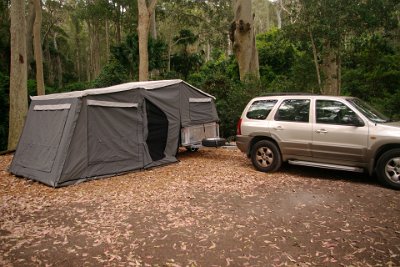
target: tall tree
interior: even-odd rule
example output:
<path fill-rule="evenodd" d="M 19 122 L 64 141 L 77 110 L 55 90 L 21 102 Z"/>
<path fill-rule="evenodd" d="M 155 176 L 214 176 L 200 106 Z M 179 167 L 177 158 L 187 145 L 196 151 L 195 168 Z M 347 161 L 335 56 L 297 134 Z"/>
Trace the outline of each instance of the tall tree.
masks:
<path fill-rule="evenodd" d="M 26 43 L 27 62 L 28 74 L 29 78 L 33 77 L 33 73 L 31 64 L 34 62 L 33 41 L 33 27 L 35 19 L 35 11 L 34 0 L 28 0 L 26 3 L 27 6 L 26 11 Z"/>
<path fill-rule="evenodd" d="M 233 48 L 239 67 L 240 77 L 241 81 L 246 79 L 246 77 L 251 76 L 259 78 L 259 67 L 258 54 L 257 49 L 255 43 L 254 22 L 254 18 L 252 12 L 252 5 L 251 1 L 245 0 L 234 0 L 234 12 L 235 16 L 234 21 L 231 25 L 230 34 L 231 41 L 233 42 Z"/>
<path fill-rule="evenodd" d="M 28 107 L 27 94 L 27 69 L 26 44 L 25 19 L 20 19 L 25 17 L 25 0 L 11 0 L 11 7 L 10 15 L 11 19 L 11 25 L 10 29 L 11 35 L 11 55 L 10 78 L 10 101 L 9 124 L 8 149 L 11 150 L 15 149 L 22 131 Z"/>
<path fill-rule="evenodd" d="M 37 91 L 37 95 L 44 95 L 45 93 L 44 79 L 43 68 L 43 63 L 42 48 L 41 37 L 42 17 L 42 13 L 41 0 L 34 0 L 35 14 L 35 18 L 33 28 L 34 50 L 35 59 L 36 67 L 36 73 Z"/>
<path fill-rule="evenodd" d="M 342 56 L 345 52 L 349 40 L 354 36 L 360 35 L 364 32 L 371 32 L 391 29 L 395 20 L 394 16 L 398 0 L 351 1 L 343 0 L 330 1 L 310 0 L 296 0 L 292 6 L 290 14 L 297 30 L 297 33 L 301 33 L 311 43 L 314 59 L 315 67 L 318 78 L 321 71 L 319 82 L 322 94 L 341 95 L 341 74 Z"/>
<path fill-rule="evenodd" d="M 148 44 L 150 25 L 150 19 L 155 9 L 156 4 L 158 0 L 151 0 L 148 6 L 145 0 L 138 0 L 138 27 L 139 49 L 139 80 L 144 81 L 148 80 L 149 74 L 149 69 L 148 48 Z"/>

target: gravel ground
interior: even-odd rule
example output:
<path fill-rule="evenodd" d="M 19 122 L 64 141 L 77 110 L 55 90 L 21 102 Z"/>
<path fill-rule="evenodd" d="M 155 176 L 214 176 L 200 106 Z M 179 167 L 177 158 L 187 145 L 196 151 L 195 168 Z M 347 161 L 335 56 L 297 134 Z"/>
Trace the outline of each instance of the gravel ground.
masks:
<path fill-rule="evenodd" d="M 13 156 L 0 156 L 0 265 L 5 266 L 400 266 L 400 196 L 398 191 L 385 188 L 367 175 L 294 166 L 284 166 L 279 172 L 266 174 L 255 171 L 249 160 L 237 149 L 200 149 L 197 153 L 180 152 L 180 163 L 57 189 L 10 175 L 6 170 Z"/>

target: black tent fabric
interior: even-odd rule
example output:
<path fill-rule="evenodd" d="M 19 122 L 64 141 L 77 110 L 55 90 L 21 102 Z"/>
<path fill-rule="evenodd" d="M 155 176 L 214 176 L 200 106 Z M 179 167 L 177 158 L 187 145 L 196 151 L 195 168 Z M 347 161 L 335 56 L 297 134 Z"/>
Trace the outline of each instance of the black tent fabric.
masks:
<path fill-rule="evenodd" d="M 219 121 L 214 102 L 214 97 L 180 80 L 164 80 L 162 81 L 135 82 L 104 88 L 33 97 L 23 131 L 9 171 L 13 174 L 35 180 L 54 187 L 58 187 L 98 178 L 110 176 L 129 171 L 148 168 L 176 162 L 175 156 L 179 140 L 181 128 Z"/>
<path fill-rule="evenodd" d="M 148 135 L 146 141 L 146 143 L 149 149 L 149 153 L 153 161 L 160 160 L 165 157 L 164 152 L 167 143 L 168 129 L 168 120 L 164 112 L 155 105 L 150 102 L 151 101 L 145 100 L 148 123 L 147 125 L 148 129 Z"/>

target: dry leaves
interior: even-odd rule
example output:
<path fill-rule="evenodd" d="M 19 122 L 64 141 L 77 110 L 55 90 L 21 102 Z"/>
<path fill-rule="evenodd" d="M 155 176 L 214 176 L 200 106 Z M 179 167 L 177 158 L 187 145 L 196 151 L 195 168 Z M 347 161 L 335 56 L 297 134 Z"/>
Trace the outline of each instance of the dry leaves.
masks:
<path fill-rule="evenodd" d="M 236 149 L 201 149 L 196 153 L 180 153 L 178 163 L 145 171 L 131 173 L 121 176 L 84 183 L 64 188 L 54 189 L 38 183 L 12 176 L 6 171 L 12 156 L 0 156 L 0 265 L 9 266 L 256 266 L 374 266 L 400 266 L 400 198 L 398 192 L 381 187 L 368 177 L 356 174 L 287 166 L 280 172 L 268 174 L 255 171 L 248 159 Z"/>

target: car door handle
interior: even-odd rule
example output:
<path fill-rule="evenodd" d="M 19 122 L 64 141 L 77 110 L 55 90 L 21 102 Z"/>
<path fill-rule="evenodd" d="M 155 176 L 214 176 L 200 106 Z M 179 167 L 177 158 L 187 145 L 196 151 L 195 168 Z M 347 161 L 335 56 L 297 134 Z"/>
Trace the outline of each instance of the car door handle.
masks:
<path fill-rule="evenodd" d="M 283 130 L 283 127 L 281 126 L 276 126 L 278 127 L 273 127 L 273 129 L 279 131 Z"/>
<path fill-rule="evenodd" d="M 324 134 L 328 133 L 328 131 L 324 129 L 320 129 L 315 131 L 320 134 Z"/>

